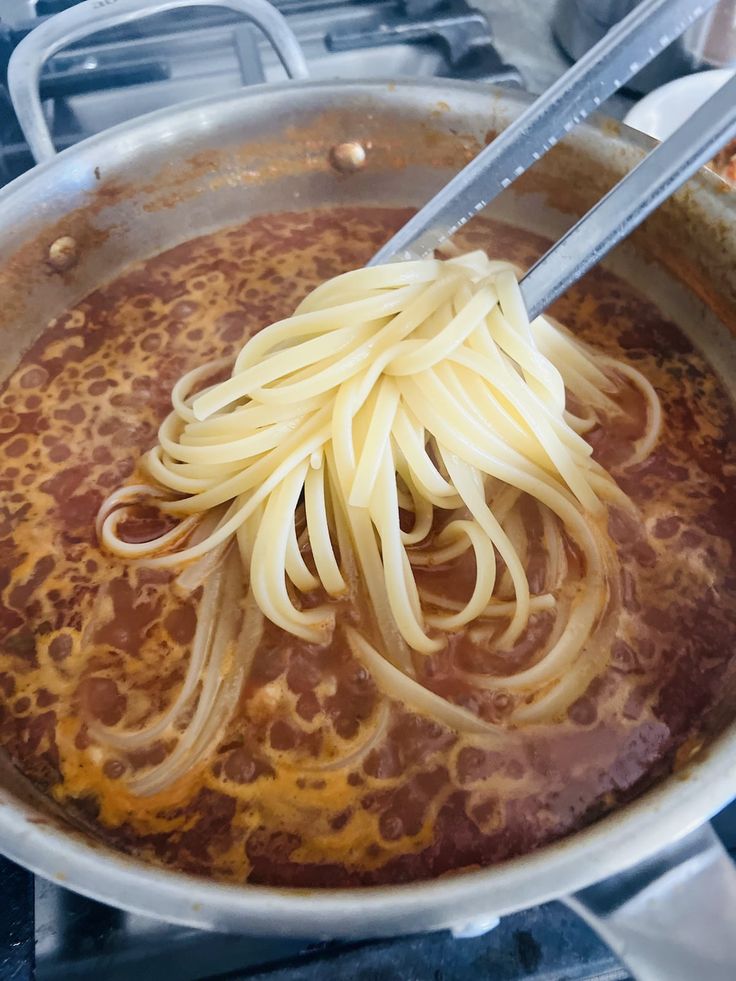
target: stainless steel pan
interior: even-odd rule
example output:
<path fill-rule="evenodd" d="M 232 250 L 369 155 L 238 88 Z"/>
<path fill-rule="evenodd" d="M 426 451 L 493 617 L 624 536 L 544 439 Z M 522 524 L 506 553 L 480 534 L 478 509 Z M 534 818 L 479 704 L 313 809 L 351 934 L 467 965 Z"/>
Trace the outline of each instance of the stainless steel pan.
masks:
<path fill-rule="evenodd" d="M 419 205 L 527 104 L 526 95 L 446 80 L 336 83 L 289 82 L 181 106 L 126 123 L 54 157 L 31 109 L 41 60 L 69 39 L 69 14 L 77 16 L 75 37 L 132 15 L 134 6 L 149 12 L 181 3 L 147 4 L 142 0 L 91 0 L 46 23 L 46 37 L 30 37 L 17 51 L 11 79 L 22 126 L 48 159 L 0 193 L 0 371 L 6 374 L 48 321 L 128 265 L 197 235 L 270 211 L 340 204 Z M 732 725 L 688 768 L 591 827 L 529 855 L 498 866 L 413 885 L 345 891 L 297 890 L 224 885 L 153 867 L 117 853 L 69 825 L 7 762 L 0 762 L 0 849 L 18 862 L 73 889 L 115 905 L 199 927 L 310 938 L 385 935 L 449 927 L 459 934 L 480 933 L 505 913 L 560 896 L 590 920 L 644 978 L 732 978 L 736 969 L 736 873 L 706 821 L 736 793 L 736 730 Z M 691 334 L 732 387 L 736 381 L 736 344 L 726 325 L 736 326 L 736 197 L 713 175 L 702 173 L 663 207 L 609 261 L 613 269 L 646 292 Z M 580 127 L 493 204 L 492 215 L 555 237 L 568 227 L 641 158 L 651 141 L 601 116 Z M 261 20 L 264 6 L 234 0 L 229 4 Z M 299 61 L 281 47 L 282 61 L 298 73 Z"/>

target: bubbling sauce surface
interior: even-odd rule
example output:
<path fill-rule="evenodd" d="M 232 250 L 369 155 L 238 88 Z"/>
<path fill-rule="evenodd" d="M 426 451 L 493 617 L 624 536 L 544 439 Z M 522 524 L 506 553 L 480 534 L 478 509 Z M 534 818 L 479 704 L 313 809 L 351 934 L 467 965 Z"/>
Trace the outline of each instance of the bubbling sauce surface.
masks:
<path fill-rule="evenodd" d="M 143 726 L 169 705 L 182 680 L 196 621 L 197 594 L 187 600 L 176 597 L 168 574 L 127 566 L 98 549 L 93 520 L 103 498 L 128 478 L 167 410 L 171 387 L 183 372 L 211 358 L 235 355 L 250 332 L 289 313 L 307 291 L 322 280 L 362 264 L 409 215 L 403 211 L 360 208 L 271 216 L 184 244 L 127 272 L 54 322 L 26 354 L 0 394 L 0 741 L 17 767 L 105 841 L 157 863 L 227 880 L 303 886 L 345 886 L 417 880 L 522 854 L 576 829 L 629 799 L 700 747 L 713 710 L 730 690 L 736 646 L 735 412 L 717 377 L 676 327 L 631 289 L 600 268 L 569 292 L 553 311 L 574 333 L 646 374 L 664 405 L 660 442 L 646 462 L 626 468 L 618 465 L 642 421 L 632 400 L 631 426 L 590 433 L 596 454 L 643 513 L 639 526 L 614 509 L 608 523 L 620 556 L 623 611 L 609 664 L 559 722 L 526 727 L 505 744 L 455 733 L 393 701 L 372 750 L 353 765 L 339 765 L 376 727 L 381 699 L 367 671 L 350 654 L 339 635 L 328 649 L 312 648 L 269 624 L 234 718 L 205 763 L 169 789 L 153 797 L 134 797 L 126 788 L 126 776 L 165 758 L 173 739 L 136 753 L 114 751 L 95 735 L 101 725 Z M 496 692 L 478 692 L 454 679 L 454 668 L 494 670 L 487 653 L 462 636 L 426 664 L 424 683 L 502 726 L 508 707 Z M 465 231 L 462 243 L 527 266 L 545 248 L 543 240 L 483 221 Z M 510 656 L 518 669 L 530 663 L 547 627 L 540 613 Z M 144 514 L 128 535 L 149 538 L 155 529 Z"/>

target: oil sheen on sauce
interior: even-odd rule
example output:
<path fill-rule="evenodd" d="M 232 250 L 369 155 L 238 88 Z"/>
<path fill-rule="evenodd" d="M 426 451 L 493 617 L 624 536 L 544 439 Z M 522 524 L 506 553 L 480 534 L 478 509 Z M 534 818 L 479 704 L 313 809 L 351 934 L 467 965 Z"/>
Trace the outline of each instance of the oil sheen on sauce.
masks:
<path fill-rule="evenodd" d="M 343 886 L 407 881 L 504 860 L 559 838 L 631 798 L 699 746 L 712 716 L 731 690 L 736 634 L 733 503 L 736 499 L 734 410 L 713 372 L 674 325 L 626 285 L 599 268 L 569 292 L 553 311 L 573 332 L 642 370 L 660 394 L 666 422 L 652 457 L 628 469 L 616 466 L 641 419 L 611 432 L 593 431 L 594 450 L 642 511 L 641 527 L 612 512 L 609 529 L 619 548 L 624 611 L 608 667 L 558 722 L 527 728 L 507 744 L 457 734 L 392 702 L 386 735 L 356 766 L 323 766 L 349 754 L 375 722 L 379 696 L 367 671 L 338 643 L 316 650 L 269 625 L 233 721 L 203 766 L 160 795 L 137 799 L 126 788 L 126 775 L 163 759 L 172 743 L 125 755 L 105 747 L 90 734 L 95 724 L 141 726 L 168 705 L 182 680 L 195 625 L 197 598 L 174 598 L 167 574 L 128 567 L 97 549 L 93 517 L 104 497 L 128 478 L 140 453 L 152 445 L 174 381 L 188 369 L 212 357 L 235 355 L 251 331 L 289 313 L 310 287 L 344 270 L 359 266 L 409 215 L 403 211 L 360 208 L 272 216 L 184 244 L 127 272 L 48 326 L 5 385 L 0 398 L 0 741 L 16 766 L 95 834 L 115 846 L 160 864 L 227 880 L 305 886 Z M 502 726 L 509 705 L 491 691 L 479 694 L 452 681 L 452 667 L 489 669 L 488 655 L 464 638 L 426 666 L 426 683 Z M 527 265 L 546 243 L 501 225 L 473 224 L 463 243 Z M 530 661 L 544 622 L 536 619 L 511 656 L 520 669 Z"/>

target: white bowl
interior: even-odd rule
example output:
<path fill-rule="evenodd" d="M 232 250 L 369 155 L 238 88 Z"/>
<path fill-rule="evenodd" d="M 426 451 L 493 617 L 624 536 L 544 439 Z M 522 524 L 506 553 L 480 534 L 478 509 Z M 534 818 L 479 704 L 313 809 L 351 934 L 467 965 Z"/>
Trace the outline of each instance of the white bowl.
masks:
<path fill-rule="evenodd" d="M 723 85 L 736 73 L 726 68 L 706 71 L 682 77 L 658 88 L 642 99 L 629 112 L 623 120 L 629 125 L 659 140 L 664 140 L 670 135 Z"/>

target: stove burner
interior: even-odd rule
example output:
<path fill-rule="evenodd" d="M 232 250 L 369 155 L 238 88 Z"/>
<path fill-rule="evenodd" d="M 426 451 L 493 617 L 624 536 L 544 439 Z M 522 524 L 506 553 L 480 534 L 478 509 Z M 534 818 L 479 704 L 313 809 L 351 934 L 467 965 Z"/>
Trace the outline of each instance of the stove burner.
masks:
<path fill-rule="evenodd" d="M 378 12 L 337 27 L 327 33 L 327 45 L 334 51 L 345 51 L 400 42 L 435 41 L 441 45 L 447 55 L 449 71 L 438 71 L 439 75 L 515 84 L 520 83 L 519 75 L 515 68 L 504 63 L 492 43 L 487 19 L 463 0 L 436 2 L 432 0 L 405 0 L 396 11 Z"/>
<path fill-rule="evenodd" d="M 55 144 L 59 150 L 131 116 L 207 95 L 224 94 L 242 86 L 279 80 L 286 77 L 272 49 L 256 29 L 230 10 L 195 9 L 187 12 L 175 11 L 98 33 L 51 57 L 41 76 L 41 93 L 47 104 Z M 301 43 L 314 78 L 432 75 L 519 85 L 521 75 L 496 52 L 487 18 L 464 0 L 305 0 L 275 0 Z M 46 17 L 75 5 L 76 0 L 3 0 L 0 24 L 0 84 L 15 44 Z M 0 85 L 0 186 L 33 165 L 15 120 L 4 88 Z"/>

